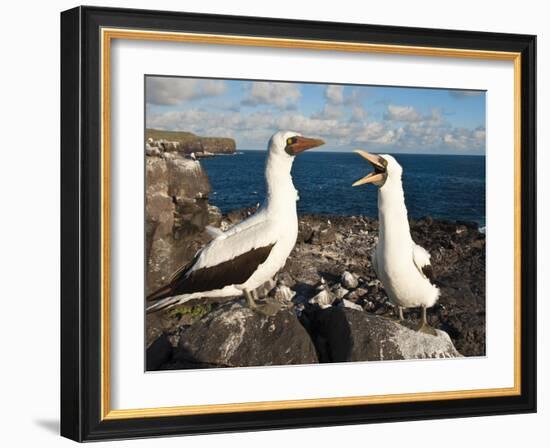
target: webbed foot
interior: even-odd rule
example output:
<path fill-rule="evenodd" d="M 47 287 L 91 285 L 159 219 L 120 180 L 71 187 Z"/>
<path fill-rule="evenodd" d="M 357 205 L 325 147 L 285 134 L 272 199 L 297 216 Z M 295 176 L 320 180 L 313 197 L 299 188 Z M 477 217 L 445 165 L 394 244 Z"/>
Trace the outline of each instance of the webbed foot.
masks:
<path fill-rule="evenodd" d="M 264 301 L 264 303 L 258 303 L 258 294 L 256 290 L 244 290 L 243 292 L 246 299 L 248 305 L 251 310 L 260 314 L 264 316 L 270 317 L 275 315 L 284 307 L 280 304 L 272 301 Z"/>
<path fill-rule="evenodd" d="M 423 322 L 418 326 L 417 331 L 422 333 L 434 336 L 437 336 L 437 332 L 435 328 L 428 324 Z"/>
<path fill-rule="evenodd" d="M 429 325 L 427 318 L 427 309 L 424 305 L 422 308 L 422 315 L 421 322 L 418 328 L 417 327 L 417 331 L 434 336 L 438 336 L 436 331 L 433 327 Z"/>

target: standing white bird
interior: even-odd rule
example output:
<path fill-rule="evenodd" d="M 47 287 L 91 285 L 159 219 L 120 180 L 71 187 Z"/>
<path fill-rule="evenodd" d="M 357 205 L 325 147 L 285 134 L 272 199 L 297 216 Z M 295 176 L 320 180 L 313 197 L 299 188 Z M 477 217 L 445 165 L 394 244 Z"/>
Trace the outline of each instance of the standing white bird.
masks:
<path fill-rule="evenodd" d="M 291 169 L 295 156 L 301 152 L 324 144 L 323 140 L 303 137 L 298 133 L 279 131 L 272 136 L 268 144 L 268 152 L 265 173 L 267 195 L 265 201 L 258 211 L 247 219 L 223 232 L 217 229 L 209 229 L 215 238 L 195 254 L 194 259 L 187 265 L 183 266 L 173 275 L 168 284 L 148 296 L 146 300 L 155 302 L 147 308 L 148 313 L 184 303 L 197 298 L 215 298 L 244 295 L 250 307 L 267 314 L 274 312 L 256 305 L 257 289 L 272 278 L 283 267 L 296 242 L 298 231 L 296 203 L 298 196 L 292 180 Z"/>
<path fill-rule="evenodd" d="M 434 305 L 439 297 L 440 291 L 433 283 L 433 273 L 430 261 L 430 254 L 423 248 L 415 243 L 412 238 L 409 226 L 402 182 L 402 168 L 392 155 L 379 155 L 371 154 L 365 151 L 357 150 L 358 154 L 368 160 L 375 170 L 353 184 L 353 186 L 371 183 L 379 187 L 378 194 L 379 226 L 379 239 L 372 257 L 373 267 L 389 298 L 399 309 L 399 318 L 403 321 L 403 308 L 422 307 L 422 319 L 418 330 L 430 334 L 436 334 L 434 329 L 428 324 L 426 310 Z"/>

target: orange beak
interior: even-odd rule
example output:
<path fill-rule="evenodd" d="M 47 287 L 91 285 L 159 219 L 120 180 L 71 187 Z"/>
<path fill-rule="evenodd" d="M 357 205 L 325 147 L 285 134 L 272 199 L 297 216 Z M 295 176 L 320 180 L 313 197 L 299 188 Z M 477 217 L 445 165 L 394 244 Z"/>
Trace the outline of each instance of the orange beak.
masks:
<path fill-rule="evenodd" d="M 323 145 L 325 142 L 320 139 L 309 138 L 299 136 L 295 137 L 296 141 L 290 145 L 286 147 L 287 152 L 292 155 L 296 155 L 306 150 Z"/>

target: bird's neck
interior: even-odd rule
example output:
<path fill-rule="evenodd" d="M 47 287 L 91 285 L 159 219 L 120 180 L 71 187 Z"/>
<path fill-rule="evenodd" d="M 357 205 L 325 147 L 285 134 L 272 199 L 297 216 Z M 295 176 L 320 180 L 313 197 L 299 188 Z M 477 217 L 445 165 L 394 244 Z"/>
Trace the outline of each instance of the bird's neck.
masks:
<path fill-rule="evenodd" d="M 405 203 L 404 193 L 401 179 L 393 180 L 387 182 L 379 189 L 378 196 L 379 222 L 379 240 L 384 246 L 388 247 L 394 245 L 399 249 L 404 242 L 412 241 L 410 233 L 407 211 Z"/>
<path fill-rule="evenodd" d="M 296 214 L 296 210 L 297 192 L 293 184 L 291 173 L 293 159 L 270 153 L 267 158 L 265 174 L 266 180 L 266 189 L 267 193 L 266 200 L 266 205 L 269 211 L 280 214 Z"/>

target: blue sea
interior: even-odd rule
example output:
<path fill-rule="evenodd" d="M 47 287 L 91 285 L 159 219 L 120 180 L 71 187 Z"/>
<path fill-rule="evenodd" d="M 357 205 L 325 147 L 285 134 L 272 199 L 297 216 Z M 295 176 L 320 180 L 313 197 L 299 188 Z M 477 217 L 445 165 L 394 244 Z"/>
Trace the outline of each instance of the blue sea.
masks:
<path fill-rule="evenodd" d="M 485 156 L 395 154 L 395 157 L 402 166 L 405 195 L 409 216 L 417 219 L 428 215 L 440 219 L 475 222 L 482 229 L 485 225 Z M 300 196 L 298 207 L 299 213 L 377 217 L 377 188 L 371 185 L 352 187 L 352 183 L 371 171 L 370 165 L 353 152 L 306 152 L 296 157 L 293 168 L 293 179 Z M 209 201 L 225 212 L 262 203 L 265 193 L 264 170 L 266 151 L 243 151 L 231 156 L 218 156 L 200 161 L 207 171 L 213 190 Z"/>

